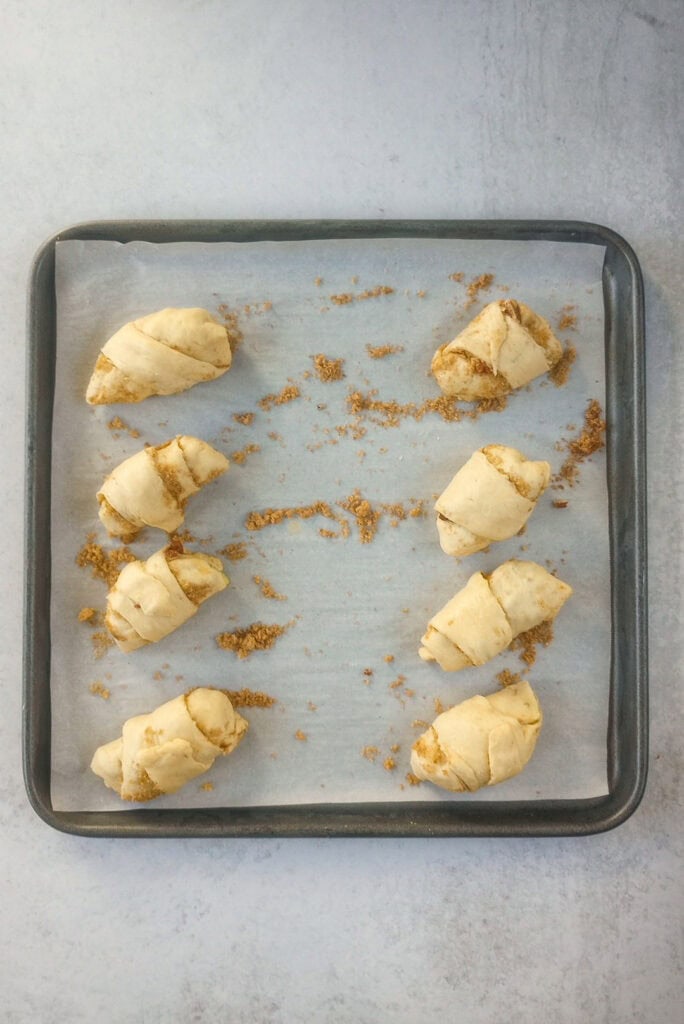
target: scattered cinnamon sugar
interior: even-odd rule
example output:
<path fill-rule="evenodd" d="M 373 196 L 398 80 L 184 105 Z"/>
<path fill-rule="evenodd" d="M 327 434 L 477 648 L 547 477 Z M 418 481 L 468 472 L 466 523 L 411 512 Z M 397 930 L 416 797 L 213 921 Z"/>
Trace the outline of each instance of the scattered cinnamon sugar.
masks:
<path fill-rule="evenodd" d="M 239 314 L 227 304 L 219 304 L 218 311 L 223 320 L 232 354 L 235 355 L 241 344 L 244 339 L 244 335 L 239 325 Z"/>
<path fill-rule="evenodd" d="M 158 670 L 154 672 L 153 676 L 153 680 L 156 681 L 160 681 L 164 679 L 165 677 L 164 673 L 160 670 Z"/>
<path fill-rule="evenodd" d="M 320 381 L 327 383 L 343 379 L 345 375 L 343 368 L 344 364 L 344 359 L 340 358 L 338 359 L 330 358 L 321 353 L 319 353 L 311 357 L 314 363 L 315 373 Z"/>
<path fill-rule="evenodd" d="M 349 304 L 354 301 L 354 296 L 350 293 L 343 293 L 339 294 L 335 294 L 330 296 L 330 300 L 334 304 L 339 306 Z"/>
<path fill-rule="evenodd" d="M 378 286 L 372 289 L 367 289 L 356 295 L 349 293 L 343 293 L 330 295 L 330 301 L 334 304 L 340 306 L 350 304 L 356 300 L 360 301 L 372 298 L 393 294 L 395 290 L 391 286 Z"/>
<path fill-rule="evenodd" d="M 558 315 L 557 328 L 560 331 L 571 330 L 575 330 L 577 322 L 577 317 L 573 312 L 576 308 L 576 306 L 572 304 L 567 304 L 562 309 Z"/>
<path fill-rule="evenodd" d="M 400 748 L 400 744 L 396 743 L 391 745 L 390 749 L 392 753 L 396 753 L 399 752 Z"/>
<path fill-rule="evenodd" d="M 327 503 L 320 501 L 304 506 L 281 508 L 269 508 L 261 512 L 254 511 L 248 514 L 245 523 L 247 529 L 252 532 L 261 530 L 267 527 L 281 523 L 285 520 L 298 518 L 304 520 L 317 516 L 322 516 L 337 522 L 341 521 Z"/>
<path fill-rule="evenodd" d="M 559 509 L 563 509 L 568 507 L 569 502 L 566 500 L 555 499 L 557 500 L 552 501 L 552 506 Z"/>
<path fill-rule="evenodd" d="M 456 272 L 449 275 L 449 279 L 455 282 L 459 283 L 463 280 L 464 276 L 464 272 Z"/>
<path fill-rule="evenodd" d="M 407 782 L 412 786 L 418 786 L 422 784 L 422 780 L 418 778 L 415 774 L 410 771 L 405 776 Z"/>
<path fill-rule="evenodd" d="M 271 649 L 276 642 L 295 622 L 292 621 L 284 625 L 255 622 L 244 628 L 229 632 L 225 632 L 217 635 L 216 642 L 221 649 L 233 651 L 239 659 L 246 659 L 255 651 Z"/>
<path fill-rule="evenodd" d="M 373 669 L 368 667 L 363 670 L 364 684 L 367 685 L 371 685 L 373 678 Z"/>
<path fill-rule="evenodd" d="M 391 771 L 395 770 L 397 766 L 394 757 L 389 756 L 383 761 L 383 766 L 386 771 Z"/>
<path fill-rule="evenodd" d="M 440 715 L 440 714 L 444 713 L 445 709 L 443 703 L 439 697 L 435 697 L 433 700 L 434 710 L 436 715 Z"/>
<path fill-rule="evenodd" d="M 311 701 L 307 701 L 307 706 L 309 711 L 313 712 L 317 711 L 317 705 Z"/>
<path fill-rule="evenodd" d="M 189 529 L 186 528 L 181 531 L 177 531 L 173 536 L 183 544 L 188 543 L 195 543 L 196 539 Z"/>
<path fill-rule="evenodd" d="M 294 736 L 296 740 L 303 742 L 307 741 L 308 737 L 308 734 L 304 732 L 300 729 L 295 732 Z"/>
<path fill-rule="evenodd" d="M 91 641 L 95 657 L 98 660 L 104 656 L 108 649 L 114 646 L 115 641 L 108 631 L 104 630 L 95 632 L 91 636 Z"/>
<path fill-rule="evenodd" d="M 370 502 L 364 498 L 357 488 L 346 500 L 337 503 L 355 518 L 361 543 L 370 543 L 375 537 L 381 513 L 373 508 Z"/>
<path fill-rule="evenodd" d="M 273 406 L 279 406 L 290 402 L 302 396 L 299 387 L 295 384 L 289 384 L 282 388 L 281 393 L 274 393 L 268 394 L 258 401 L 258 405 L 266 411 L 270 410 Z"/>
<path fill-rule="evenodd" d="M 576 359 L 577 353 L 575 347 L 571 345 L 567 345 L 560 359 L 548 373 L 549 378 L 556 387 L 561 387 L 567 384 L 569 379 L 572 367 Z"/>
<path fill-rule="evenodd" d="M 322 277 L 318 276 L 314 279 L 314 284 L 318 287 L 319 287 L 324 283 L 324 279 Z"/>
<path fill-rule="evenodd" d="M 365 746 L 362 751 L 362 756 L 371 762 L 375 761 L 379 753 L 379 748 L 376 746 Z"/>
<path fill-rule="evenodd" d="M 240 465 L 244 464 L 249 456 L 260 451 L 261 449 L 259 444 L 252 443 L 245 446 L 243 449 L 235 451 L 230 455 L 230 459 L 237 464 Z"/>
<path fill-rule="evenodd" d="M 78 621 L 83 623 L 85 622 L 92 623 L 92 620 L 96 618 L 97 614 L 96 609 L 88 607 L 83 607 L 80 611 L 78 615 Z"/>
<path fill-rule="evenodd" d="M 124 546 L 110 550 L 105 549 L 95 541 L 96 534 L 92 533 L 87 536 L 86 542 L 77 555 L 76 563 L 79 567 L 92 569 L 92 576 L 105 582 L 111 587 L 115 582 L 121 570 L 125 564 L 136 560 L 136 557 L 128 547 Z"/>
<path fill-rule="evenodd" d="M 426 289 L 421 289 L 416 292 L 417 297 L 422 299 L 426 297 L 427 293 Z"/>
<path fill-rule="evenodd" d="M 118 416 L 115 416 L 108 424 L 108 429 L 114 432 L 127 432 L 131 438 L 137 439 L 141 436 L 139 430 L 132 428 Z"/>
<path fill-rule="evenodd" d="M 469 419 L 475 421 L 483 414 L 501 412 L 506 409 L 508 402 L 508 395 L 504 395 L 493 398 L 478 400 L 474 407 L 463 414 Z"/>
<path fill-rule="evenodd" d="M 232 418 L 238 423 L 248 426 L 252 424 L 255 414 L 252 412 L 246 412 L 242 413 L 234 413 Z"/>
<path fill-rule="evenodd" d="M 230 700 L 233 707 L 270 708 L 277 702 L 277 699 L 263 692 L 246 688 L 239 690 L 230 690 L 226 689 L 222 690 Z"/>
<path fill-rule="evenodd" d="M 258 586 L 259 586 L 263 597 L 281 601 L 287 600 L 286 596 L 277 592 L 268 580 L 256 574 L 253 578 L 253 582 Z"/>
<path fill-rule="evenodd" d="M 367 343 L 366 350 L 371 359 L 382 359 L 394 354 L 404 351 L 404 346 L 400 345 L 387 344 L 378 346 L 372 346 Z"/>
<path fill-rule="evenodd" d="M 571 488 L 577 482 L 579 475 L 579 467 L 585 460 L 605 446 L 605 438 L 606 424 L 600 404 L 597 399 L 591 399 L 588 404 L 585 413 L 583 426 L 579 436 L 566 442 L 565 449 L 568 454 L 559 471 L 552 479 L 552 483 L 555 489 L 561 489 L 566 482 Z"/>
<path fill-rule="evenodd" d="M 231 561 L 238 561 L 248 557 L 248 550 L 243 542 L 236 542 L 225 547 L 219 551 L 219 554 L 225 557 Z"/>
<path fill-rule="evenodd" d="M 389 664 L 393 662 L 394 660 L 394 656 L 393 654 L 389 654 L 384 657 L 384 661 Z"/>
<path fill-rule="evenodd" d="M 406 677 L 400 673 L 397 678 L 389 684 L 389 688 L 393 690 L 402 687 L 406 681 Z"/>
<path fill-rule="evenodd" d="M 381 400 L 377 398 L 377 389 L 364 394 L 359 391 L 350 391 L 346 400 L 348 412 L 357 417 L 367 416 L 371 421 L 385 428 L 394 428 L 400 426 L 402 420 L 408 417 L 420 422 L 428 413 L 436 413 L 446 422 L 458 422 L 463 414 L 454 399 L 443 396 L 428 399 L 419 405 L 413 402 L 400 403 L 395 400 Z"/>
<path fill-rule="evenodd" d="M 89 689 L 91 694 L 98 696 L 105 700 L 110 700 L 110 690 L 106 687 L 105 687 L 101 681 L 97 680 L 90 684 Z"/>
<path fill-rule="evenodd" d="M 501 687 L 506 687 L 521 682 L 521 675 L 508 669 L 505 669 L 496 674 L 496 679 Z"/>
<path fill-rule="evenodd" d="M 490 273 L 486 273 L 480 275 L 472 280 L 467 287 L 467 300 L 465 305 L 467 309 L 477 300 L 481 291 L 488 291 L 494 281 L 494 275 Z"/>
<path fill-rule="evenodd" d="M 520 660 L 529 667 L 535 664 L 537 655 L 537 644 L 545 647 L 549 646 L 553 640 L 553 620 L 548 620 L 516 637 L 511 644 L 511 650 L 520 650 Z"/>
<path fill-rule="evenodd" d="M 206 792 L 210 792 L 214 790 L 214 784 L 210 782 L 205 782 L 200 786 L 200 790 Z"/>

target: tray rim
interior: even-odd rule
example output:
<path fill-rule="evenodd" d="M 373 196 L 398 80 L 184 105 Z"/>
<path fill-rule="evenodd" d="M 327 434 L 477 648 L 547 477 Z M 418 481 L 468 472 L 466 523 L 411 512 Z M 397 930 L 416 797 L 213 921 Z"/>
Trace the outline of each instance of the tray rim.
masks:
<path fill-rule="evenodd" d="M 572 220 L 277 220 L 129 220 L 84 221 L 53 234 L 39 247 L 32 262 L 28 289 L 27 332 L 24 636 L 22 720 L 24 782 L 30 804 L 43 822 L 66 834 L 97 837 L 305 837 L 309 836 L 428 837 L 577 836 L 601 833 L 621 825 L 637 808 L 645 791 L 648 756 L 648 685 L 644 290 L 640 264 L 631 246 L 616 231 L 595 223 Z M 612 497 L 609 504 L 613 607 L 609 723 L 607 750 L 609 793 L 590 799 L 522 801 L 393 802 L 278 805 L 269 807 L 70 812 L 54 810 L 50 797 L 50 551 L 49 522 L 55 351 L 56 347 L 54 269 L 56 243 L 69 239 L 166 242 L 197 241 L 311 240 L 335 238 L 447 238 L 579 242 L 605 246 L 604 301 L 608 305 L 610 290 L 619 291 L 618 273 L 629 281 L 627 301 L 617 309 L 627 322 L 618 326 L 606 317 L 606 348 L 628 362 L 627 424 L 631 442 L 625 454 L 632 473 L 629 483 L 628 551 Z M 618 610 L 615 575 L 618 549 L 620 580 L 631 584 L 627 614 L 633 629 L 624 639 L 628 650 L 615 650 L 615 617 Z M 616 658 L 630 660 L 629 679 L 616 676 Z M 626 355 L 618 348 L 623 331 L 629 337 Z M 627 690 L 620 701 L 615 693 L 617 686 Z M 614 391 L 607 380 L 607 406 Z M 609 444 L 607 472 L 610 478 L 611 448 Z M 612 276 L 605 269 L 612 260 Z"/>

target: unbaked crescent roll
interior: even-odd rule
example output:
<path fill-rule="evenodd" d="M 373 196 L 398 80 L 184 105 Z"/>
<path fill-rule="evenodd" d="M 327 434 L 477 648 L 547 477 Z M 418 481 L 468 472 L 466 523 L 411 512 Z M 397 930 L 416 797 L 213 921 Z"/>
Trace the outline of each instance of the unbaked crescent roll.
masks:
<path fill-rule="evenodd" d="M 103 345 L 87 389 L 86 399 L 89 404 L 136 403 L 152 395 L 167 395 L 184 391 L 197 383 L 218 378 L 230 368 L 232 357 L 227 330 L 206 310 L 199 308 L 167 308 L 125 324 Z"/>
<path fill-rule="evenodd" d="M 229 754 L 237 747 L 247 731 L 249 723 L 236 712 L 226 694 L 214 688 L 198 688 L 163 704 L 150 713 L 134 717 L 125 722 L 119 738 L 97 748 L 91 763 L 91 770 L 123 799 L 130 801 L 147 801 L 162 795 L 176 792 L 187 782 L 209 770 L 217 757 Z"/>
<path fill-rule="evenodd" d="M 188 498 L 228 469 L 229 464 L 225 456 L 200 439 L 183 434 L 161 445 L 147 447 L 117 466 L 105 480 L 97 495 L 100 504 L 99 516 L 110 535 L 119 537 L 128 542 L 145 526 L 157 527 L 170 533 L 176 530 L 184 520 L 184 510 Z"/>
<path fill-rule="evenodd" d="M 430 621 L 421 641 L 419 656 L 426 661 L 435 661 L 446 671 L 457 671 L 463 668 L 482 665 L 505 650 L 516 636 L 554 618 L 572 593 L 571 587 L 534 562 L 511 560 L 504 563 L 488 576 L 480 572 L 473 574 L 465 585 Z"/>
<path fill-rule="evenodd" d="M 174 541 L 164 549 L 156 552 L 145 561 L 134 561 L 126 565 L 119 575 L 108 595 L 105 622 L 120 651 L 129 652 L 164 638 L 194 616 L 202 603 L 228 586 L 229 581 L 218 558 L 199 553 L 185 554 L 181 542 Z"/>
<path fill-rule="evenodd" d="M 546 320 L 523 303 L 512 299 L 494 301 L 487 305 L 454 340 L 438 349 L 432 360 L 432 371 L 442 392 L 449 397 L 469 401 L 497 398 L 525 385 L 540 375 L 549 371 L 562 357 L 562 347 Z"/>
<path fill-rule="evenodd" d="M 468 555 L 484 549 L 492 542 L 510 538 L 522 529 L 550 480 L 550 464 L 544 461 L 530 461 L 514 448 L 493 444 L 476 451 L 454 477 L 435 504 L 440 545 L 445 553 L 458 557 Z"/>
<path fill-rule="evenodd" d="M 494 785 L 520 773 L 532 756 L 542 725 L 542 713 L 537 697 L 528 682 L 522 681 L 486 697 L 478 695 L 464 701 L 438 716 L 430 727 L 414 743 L 411 754 L 411 770 L 417 777 L 453 792 L 472 792 L 482 787 Z"/>

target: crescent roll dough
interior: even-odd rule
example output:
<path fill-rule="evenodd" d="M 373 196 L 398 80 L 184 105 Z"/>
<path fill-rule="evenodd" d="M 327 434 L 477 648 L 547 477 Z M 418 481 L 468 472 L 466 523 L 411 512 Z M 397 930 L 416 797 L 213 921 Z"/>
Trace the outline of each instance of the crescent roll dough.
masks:
<path fill-rule="evenodd" d="M 516 636 L 554 618 L 572 593 L 571 587 L 534 562 L 511 560 L 502 564 L 487 578 L 481 571 L 471 576 L 467 583 L 430 621 L 421 642 L 420 657 L 426 661 L 436 661 L 446 671 L 456 671 L 466 667 L 482 665 L 505 650 Z"/>
<path fill-rule="evenodd" d="M 124 567 L 108 595 L 105 622 L 120 651 L 129 652 L 164 638 L 194 616 L 202 603 L 228 586 L 229 581 L 218 558 L 199 553 L 185 554 L 181 543 L 174 543 L 148 557 L 146 561 L 134 561 Z"/>
<path fill-rule="evenodd" d="M 216 757 L 230 754 L 241 741 L 248 729 L 248 722 L 235 711 L 229 699 L 222 691 L 211 688 L 198 688 L 161 705 L 151 713 L 134 717 L 125 722 L 119 738 L 97 748 L 91 763 L 91 770 L 123 799 L 131 801 L 148 801 L 161 795 L 174 793 L 186 783 L 210 769 Z"/>
<path fill-rule="evenodd" d="M 184 509 L 188 498 L 228 469 L 228 459 L 205 442 L 195 437 L 182 435 L 155 447 L 147 447 L 116 467 L 105 480 L 97 495 L 100 504 L 99 517 L 110 534 L 130 542 L 145 525 L 161 528 L 169 533 L 176 530 L 184 520 Z"/>
<path fill-rule="evenodd" d="M 512 537 L 524 526 L 550 479 L 550 464 L 544 461 L 530 462 L 517 449 L 494 444 L 475 452 L 454 477 L 435 504 L 440 545 L 445 553 L 458 557 L 474 553 L 483 549 L 491 543 Z"/>
<path fill-rule="evenodd" d="M 226 328 L 202 308 L 167 308 L 123 325 L 103 346 L 87 389 L 86 400 L 91 404 L 130 403 L 138 402 L 152 395 L 168 395 L 183 391 L 197 383 L 218 378 L 230 368 L 232 356 Z"/>
<path fill-rule="evenodd" d="M 413 745 L 411 756 L 411 770 L 417 777 L 454 792 L 472 792 L 484 786 L 494 785 L 520 773 L 532 756 L 542 725 L 542 713 L 536 695 L 527 682 L 523 681 L 488 696 L 474 696 L 438 716 L 429 728 Z"/>
<path fill-rule="evenodd" d="M 552 332 L 548 322 L 523 303 L 512 299 L 505 299 L 489 303 L 454 340 L 438 349 L 432 360 L 432 371 L 440 388 L 446 396 L 468 401 L 497 398 L 525 385 L 554 366 L 562 357 L 562 346 Z"/>

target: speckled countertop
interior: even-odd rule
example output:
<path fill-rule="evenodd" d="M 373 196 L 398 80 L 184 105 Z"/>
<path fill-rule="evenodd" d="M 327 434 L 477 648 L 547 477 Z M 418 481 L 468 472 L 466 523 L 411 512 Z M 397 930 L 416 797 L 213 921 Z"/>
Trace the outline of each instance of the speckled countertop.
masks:
<path fill-rule="evenodd" d="M 682 338 L 684 334 L 682 224 L 684 6 L 676 0 L 418 2 L 279 0 L 169 2 L 6 0 L 0 49 L 0 171 L 3 235 L 0 270 L 3 369 L 0 375 L 1 514 L 5 532 L 0 649 L 3 713 L 0 719 L 1 873 L 0 985 L 4 1021 L 209 1022 L 414 1022 L 443 1019 L 483 1024 L 496 1020 L 670 1024 L 679 1017 L 682 997 L 682 587 Z M 32 253 L 47 235 L 86 218 L 259 217 L 558 217 L 599 221 L 624 234 L 638 252 L 647 286 L 652 721 L 650 775 L 645 799 L 633 818 L 613 833 L 581 840 L 247 841 L 97 841 L 63 836 L 43 825 L 26 803 L 20 770 L 24 319 L 27 273 Z"/>

